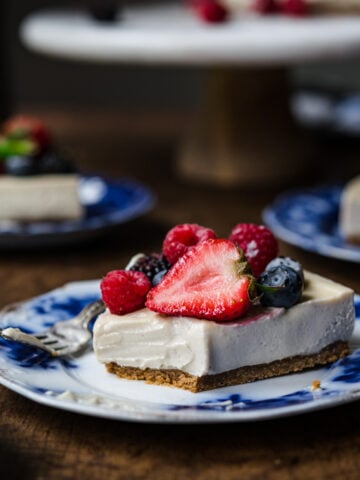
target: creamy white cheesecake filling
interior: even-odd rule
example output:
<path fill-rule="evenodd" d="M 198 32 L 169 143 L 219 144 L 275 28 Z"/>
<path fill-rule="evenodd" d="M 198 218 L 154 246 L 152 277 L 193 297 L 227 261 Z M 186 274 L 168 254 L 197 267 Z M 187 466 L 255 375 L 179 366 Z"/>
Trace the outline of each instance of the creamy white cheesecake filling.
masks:
<path fill-rule="evenodd" d="M 51 175 L 38 175 L 26 177 L 16 177 L 4 175 L 0 176 L 0 221 L 26 221 L 79 219 L 83 216 L 84 212 L 78 196 L 78 176 L 74 174 L 55 174 Z"/>
<path fill-rule="evenodd" d="M 240 367 L 267 363 L 296 355 L 307 355 L 316 353 L 325 347 L 339 340 L 347 341 L 353 332 L 355 315 L 352 290 L 315 274 L 305 272 L 306 285 L 302 301 L 290 309 L 253 307 L 248 315 L 235 322 L 222 323 L 185 317 L 173 317 L 163 315 L 144 309 L 122 316 L 114 315 L 107 311 L 98 317 L 94 329 L 94 350 L 99 361 L 103 363 L 113 362 L 121 366 L 158 369 L 177 369 L 198 376 L 220 373 Z"/>

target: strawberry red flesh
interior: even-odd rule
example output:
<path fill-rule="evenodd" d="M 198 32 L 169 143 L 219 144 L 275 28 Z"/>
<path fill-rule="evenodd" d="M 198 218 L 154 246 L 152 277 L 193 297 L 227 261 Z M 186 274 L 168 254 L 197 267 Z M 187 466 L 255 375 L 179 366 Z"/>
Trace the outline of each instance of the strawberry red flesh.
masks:
<path fill-rule="evenodd" d="M 250 291 L 252 286 L 252 277 L 247 274 L 247 265 L 241 252 L 231 241 L 224 239 L 209 239 L 189 249 L 173 266 L 159 285 L 149 291 L 145 305 L 150 309 L 163 314 L 177 316 L 186 316 L 217 321 L 230 321 L 243 315 L 247 312 L 251 305 Z"/>

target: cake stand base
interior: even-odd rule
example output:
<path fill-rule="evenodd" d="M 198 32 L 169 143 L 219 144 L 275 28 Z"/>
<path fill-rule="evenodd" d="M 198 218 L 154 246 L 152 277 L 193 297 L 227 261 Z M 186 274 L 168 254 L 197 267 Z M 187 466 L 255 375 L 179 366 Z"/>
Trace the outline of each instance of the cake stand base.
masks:
<path fill-rule="evenodd" d="M 287 74 L 286 68 L 248 68 L 218 68 L 208 72 L 207 84 L 203 100 L 193 122 L 190 126 L 179 149 L 176 166 L 178 174 L 184 179 L 226 186 L 244 184 L 251 186 L 281 183 L 306 171 L 306 163 L 308 142 L 304 140 L 304 133 L 296 127 L 290 113 Z"/>

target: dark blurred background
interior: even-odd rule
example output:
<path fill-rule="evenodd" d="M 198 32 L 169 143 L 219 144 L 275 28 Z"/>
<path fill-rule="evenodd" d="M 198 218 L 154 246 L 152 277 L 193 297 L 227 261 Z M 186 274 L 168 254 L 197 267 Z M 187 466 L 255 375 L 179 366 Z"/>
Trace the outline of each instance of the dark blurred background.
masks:
<path fill-rule="evenodd" d="M 5 62 L 7 79 L 11 87 L 13 105 L 15 109 L 19 105 L 86 106 L 107 108 L 117 106 L 138 109 L 188 109 L 195 102 L 201 87 L 202 70 L 194 68 L 137 67 L 124 65 L 99 65 L 71 62 L 45 57 L 29 51 L 21 44 L 18 34 L 18 26 L 26 15 L 38 9 L 56 6 L 86 7 L 92 5 L 91 1 L 19 0 L 1 0 L 1 21 L 5 28 L 2 41 L 2 57 L 7 54 Z"/>
<path fill-rule="evenodd" d="M 71 6 L 86 7 L 96 0 L 67 1 L 51 0 L 1 0 L 0 5 L 2 67 L 4 71 L 11 90 L 12 105 L 16 110 L 19 105 L 86 106 L 107 108 L 114 107 L 137 109 L 174 109 L 187 110 L 193 107 L 200 95 L 203 83 L 204 69 L 191 67 L 176 68 L 120 65 L 98 65 L 73 62 L 41 56 L 26 49 L 19 40 L 18 29 L 22 19 L 28 14 L 38 9 L 56 6 Z M 336 63 L 300 67 L 292 71 L 293 81 L 297 85 L 315 88 L 325 88 L 331 92 L 358 91 L 360 87 L 360 61 L 340 61 Z M 130 0 L 131 4 L 137 0 Z"/>

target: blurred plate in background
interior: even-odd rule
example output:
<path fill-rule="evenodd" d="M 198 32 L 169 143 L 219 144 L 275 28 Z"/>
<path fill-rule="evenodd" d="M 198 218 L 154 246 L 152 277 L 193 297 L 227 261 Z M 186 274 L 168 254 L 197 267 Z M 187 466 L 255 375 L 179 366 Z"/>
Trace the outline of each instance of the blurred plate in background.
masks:
<path fill-rule="evenodd" d="M 116 180 L 110 180 L 96 175 L 92 176 L 82 176 L 80 181 L 79 194 L 81 202 L 85 209 L 85 215 L 83 219 L 74 221 L 21 223 L 17 222 L 0 222 L 0 248 L 27 248 L 47 246 L 55 246 L 87 240 L 97 237 L 122 224 L 139 217 L 152 209 L 155 203 L 155 196 L 149 188 L 133 180 L 124 179 Z"/>
<path fill-rule="evenodd" d="M 332 185 L 328 186 L 320 186 L 304 190 L 294 190 L 286 192 L 275 199 L 272 205 L 268 206 L 263 213 L 263 218 L 265 222 L 272 230 L 277 237 L 286 242 L 300 248 L 326 256 L 349 261 L 360 262 L 360 246 L 352 245 L 346 242 L 339 229 L 338 221 L 339 205 L 342 189 L 342 185 Z"/>

